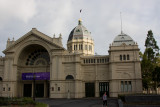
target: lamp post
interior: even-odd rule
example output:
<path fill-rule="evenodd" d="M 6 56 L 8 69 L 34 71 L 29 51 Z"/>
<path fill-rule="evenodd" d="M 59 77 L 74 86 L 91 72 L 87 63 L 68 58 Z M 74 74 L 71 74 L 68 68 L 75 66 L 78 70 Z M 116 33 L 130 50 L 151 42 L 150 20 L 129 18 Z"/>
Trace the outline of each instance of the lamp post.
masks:
<path fill-rule="evenodd" d="M 35 102 L 35 93 L 36 87 L 35 84 L 36 86 L 35 82 L 36 76 L 34 72 L 33 74 L 33 99 Z"/>

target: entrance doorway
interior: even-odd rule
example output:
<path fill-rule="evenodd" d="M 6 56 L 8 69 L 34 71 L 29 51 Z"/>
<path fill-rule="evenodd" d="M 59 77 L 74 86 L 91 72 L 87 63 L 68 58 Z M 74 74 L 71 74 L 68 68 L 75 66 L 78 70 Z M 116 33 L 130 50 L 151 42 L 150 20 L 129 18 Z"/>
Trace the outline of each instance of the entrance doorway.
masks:
<path fill-rule="evenodd" d="M 86 97 L 95 97 L 95 84 L 93 83 L 85 83 L 85 93 Z"/>
<path fill-rule="evenodd" d="M 99 85 L 99 93 L 101 98 L 106 91 L 107 96 L 109 96 L 109 82 L 100 82 Z"/>
<path fill-rule="evenodd" d="M 35 96 L 38 97 L 44 97 L 44 84 L 36 84 L 36 91 Z"/>
<path fill-rule="evenodd" d="M 31 97 L 32 95 L 32 84 L 24 84 L 23 95 L 25 97 Z"/>

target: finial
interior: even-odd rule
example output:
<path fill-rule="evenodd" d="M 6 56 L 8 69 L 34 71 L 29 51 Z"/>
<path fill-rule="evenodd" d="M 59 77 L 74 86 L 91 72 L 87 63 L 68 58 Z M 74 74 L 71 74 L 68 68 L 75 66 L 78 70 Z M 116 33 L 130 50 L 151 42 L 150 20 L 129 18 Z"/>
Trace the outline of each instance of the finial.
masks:
<path fill-rule="evenodd" d="M 10 39 L 9 37 L 7 41 L 10 41 Z"/>
<path fill-rule="evenodd" d="M 82 25 L 82 20 L 80 18 L 78 21 L 78 25 Z"/>
<path fill-rule="evenodd" d="M 123 33 L 122 28 L 122 16 L 120 11 L 121 24 L 121 35 Z"/>
<path fill-rule="evenodd" d="M 59 35 L 60 39 L 62 36 L 61 32 Z"/>
<path fill-rule="evenodd" d="M 55 38 L 55 34 L 54 33 L 53 38 Z"/>
<path fill-rule="evenodd" d="M 14 36 L 13 39 L 12 41 L 14 41 Z"/>

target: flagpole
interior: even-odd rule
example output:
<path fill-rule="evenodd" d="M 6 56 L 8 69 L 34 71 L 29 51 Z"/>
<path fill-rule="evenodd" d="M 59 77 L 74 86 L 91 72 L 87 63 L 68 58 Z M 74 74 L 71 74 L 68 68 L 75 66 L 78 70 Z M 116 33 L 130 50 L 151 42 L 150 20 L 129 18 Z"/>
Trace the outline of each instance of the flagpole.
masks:
<path fill-rule="evenodd" d="M 121 12 L 120 12 L 121 24 L 121 35 L 122 33 L 122 19 Z"/>

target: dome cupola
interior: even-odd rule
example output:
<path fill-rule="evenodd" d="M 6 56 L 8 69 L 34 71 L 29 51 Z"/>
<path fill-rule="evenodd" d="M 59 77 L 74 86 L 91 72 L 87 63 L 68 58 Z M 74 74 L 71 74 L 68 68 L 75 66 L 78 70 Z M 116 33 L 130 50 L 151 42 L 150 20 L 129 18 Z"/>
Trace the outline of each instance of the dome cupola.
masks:
<path fill-rule="evenodd" d="M 123 44 L 124 43 L 127 45 L 134 45 L 135 43 L 133 39 L 129 36 L 125 34 L 122 32 L 120 32 L 122 33 L 115 37 L 115 38 L 112 44 L 112 46 L 119 46 Z"/>
<path fill-rule="evenodd" d="M 71 32 L 69 36 L 68 41 L 72 40 L 73 39 L 93 39 L 91 37 L 91 33 L 86 29 L 87 28 L 82 25 L 82 21 L 80 18 L 78 21 L 78 26 L 75 27 Z"/>
<path fill-rule="evenodd" d="M 91 36 L 91 34 L 87 29 L 87 28 L 82 25 L 82 21 L 80 18 L 78 21 L 78 25 L 72 30 L 68 38 L 67 45 L 67 49 L 69 52 L 76 53 L 81 53 L 87 55 L 93 55 L 94 53 L 94 42 Z"/>

